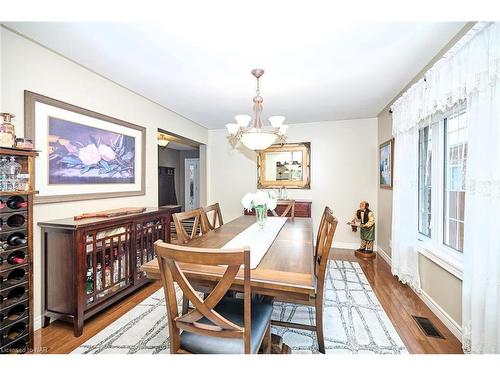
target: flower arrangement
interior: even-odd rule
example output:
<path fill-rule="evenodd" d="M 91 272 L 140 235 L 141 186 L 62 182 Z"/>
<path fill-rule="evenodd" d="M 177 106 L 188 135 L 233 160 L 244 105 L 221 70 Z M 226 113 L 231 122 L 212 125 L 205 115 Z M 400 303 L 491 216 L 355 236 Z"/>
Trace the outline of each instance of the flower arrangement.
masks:
<path fill-rule="evenodd" d="M 256 216 L 256 220 L 260 227 L 263 228 L 267 217 L 267 210 L 274 210 L 277 205 L 277 199 L 275 193 L 270 191 L 259 190 L 255 193 L 248 193 L 242 198 L 241 202 L 244 208 L 248 211 L 255 208 Z"/>

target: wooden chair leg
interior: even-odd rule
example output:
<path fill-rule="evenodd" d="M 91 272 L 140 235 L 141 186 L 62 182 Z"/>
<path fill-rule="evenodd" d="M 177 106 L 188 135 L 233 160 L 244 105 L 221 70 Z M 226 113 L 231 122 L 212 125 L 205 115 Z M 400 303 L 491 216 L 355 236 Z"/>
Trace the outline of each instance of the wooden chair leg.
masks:
<path fill-rule="evenodd" d="M 272 345 L 271 340 L 271 323 L 269 322 L 265 335 L 263 342 L 263 349 L 264 354 L 271 354 L 271 349 Z"/>
<path fill-rule="evenodd" d="M 316 315 L 316 331 L 319 349 L 321 353 L 325 354 L 325 344 L 324 340 L 323 323 L 323 302 L 322 298 L 317 298 L 316 301 L 315 309 Z"/>

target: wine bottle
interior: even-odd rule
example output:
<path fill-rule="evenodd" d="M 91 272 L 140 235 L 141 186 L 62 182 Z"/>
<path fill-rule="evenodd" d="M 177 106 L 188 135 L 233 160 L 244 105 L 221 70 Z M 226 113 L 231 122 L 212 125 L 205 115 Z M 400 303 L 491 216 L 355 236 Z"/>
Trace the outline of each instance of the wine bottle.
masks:
<path fill-rule="evenodd" d="M 10 246 L 16 246 L 25 245 L 27 242 L 27 240 L 23 233 L 13 233 L 8 237 L 7 242 Z"/>
<path fill-rule="evenodd" d="M 86 288 L 86 293 L 88 294 L 92 294 L 94 290 L 94 284 L 93 280 L 92 271 L 90 270 L 87 271 Z"/>
<path fill-rule="evenodd" d="M 96 290 L 98 291 L 102 289 L 102 271 L 101 264 L 99 263 L 97 264 L 96 279 Z"/>
<path fill-rule="evenodd" d="M 25 262 L 26 261 L 25 256 L 25 254 L 21 252 L 14 252 L 8 256 L 7 261 L 10 264 L 21 264 Z"/>
<path fill-rule="evenodd" d="M 13 196 L 9 198 L 6 203 L 9 208 L 15 210 L 28 207 L 27 206 L 27 203 L 22 197 L 18 196 Z"/>

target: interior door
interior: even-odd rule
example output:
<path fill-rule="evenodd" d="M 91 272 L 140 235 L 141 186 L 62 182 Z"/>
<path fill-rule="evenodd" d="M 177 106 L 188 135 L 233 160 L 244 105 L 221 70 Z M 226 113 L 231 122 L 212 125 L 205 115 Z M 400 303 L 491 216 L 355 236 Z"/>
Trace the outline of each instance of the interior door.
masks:
<path fill-rule="evenodd" d="M 200 207 L 199 186 L 200 175 L 199 170 L 199 158 L 194 159 L 185 159 L 185 209 L 186 211 L 194 209 Z"/>

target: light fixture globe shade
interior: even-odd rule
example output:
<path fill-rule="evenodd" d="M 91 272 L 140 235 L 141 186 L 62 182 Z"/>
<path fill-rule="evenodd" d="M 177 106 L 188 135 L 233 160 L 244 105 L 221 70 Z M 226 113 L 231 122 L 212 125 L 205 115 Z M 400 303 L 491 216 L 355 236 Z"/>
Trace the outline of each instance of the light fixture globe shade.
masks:
<path fill-rule="evenodd" d="M 282 125 L 281 127 L 280 125 L 279 132 L 281 135 L 285 135 L 287 130 L 289 126 L 287 125 Z"/>
<path fill-rule="evenodd" d="M 234 117 L 239 127 L 243 128 L 247 127 L 251 120 L 251 116 L 247 115 L 238 115 Z"/>
<path fill-rule="evenodd" d="M 240 141 L 248 148 L 254 150 L 262 150 L 266 149 L 270 146 L 275 142 L 277 138 L 277 134 L 269 132 L 261 131 L 252 131 L 254 132 L 249 132 L 241 134 Z"/>
<path fill-rule="evenodd" d="M 226 125 L 227 130 L 230 135 L 234 135 L 238 132 L 239 126 L 238 124 L 230 123 Z"/>
<path fill-rule="evenodd" d="M 165 139 L 160 139 L 156 142 L 158 142 L 158 146 L 162 147 L 166 147 L 168 145 L 169 141 Z"/>
<path fill-rule="evenodd" d="M 273 128 L 280 128 L 285 120 L 285 117 L 283 116 L 271 116 L 270 118 L 269 116 L 269 121 L 271 124 Z"/>

